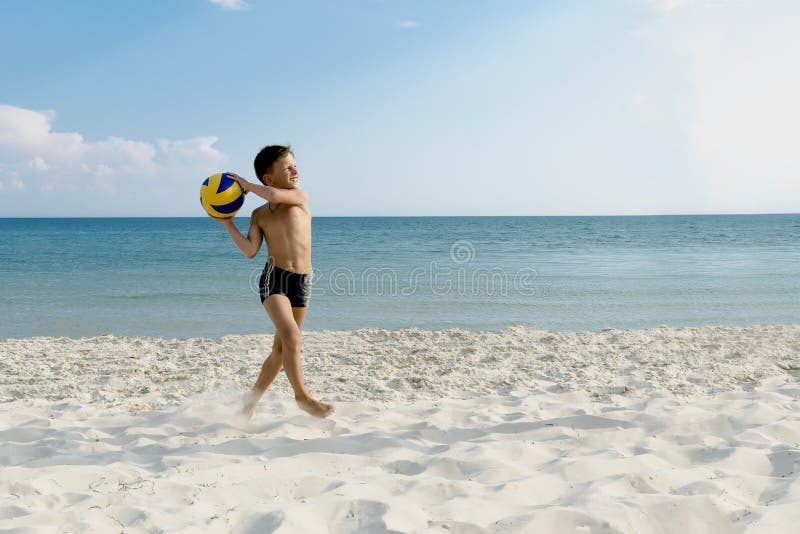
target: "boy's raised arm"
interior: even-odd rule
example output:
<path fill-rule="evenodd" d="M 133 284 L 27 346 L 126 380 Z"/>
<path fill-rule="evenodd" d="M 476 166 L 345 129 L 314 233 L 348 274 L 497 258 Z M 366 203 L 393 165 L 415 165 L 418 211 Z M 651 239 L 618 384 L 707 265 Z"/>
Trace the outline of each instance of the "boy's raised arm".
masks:
<path fill-rule="evenodd" d="M 249 182 L 236 174 L 228 172 L 227 174 L 239 184 L 245 192 L 252 192 L 274 204 L 303 205 L 307 202 L 307 196 L 306 192 L 300 189 L 282 189 L 255 183 Z"/>

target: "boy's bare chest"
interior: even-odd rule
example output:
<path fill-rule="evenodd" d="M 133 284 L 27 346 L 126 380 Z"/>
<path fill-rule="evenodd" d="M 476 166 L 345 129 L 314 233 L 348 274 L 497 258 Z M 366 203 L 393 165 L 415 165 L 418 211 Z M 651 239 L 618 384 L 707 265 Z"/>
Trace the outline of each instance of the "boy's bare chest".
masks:
<path fill-rule="evenodd" d="M 301 232 L 310 230 L 311 215 L 307 210 L 300 206 L 292 206 L 280 205 L 273 209 L 268 209 L 263 213 L 262 220 L 267 231 L 271 230 L 279 230 L 285 232 Z"/>

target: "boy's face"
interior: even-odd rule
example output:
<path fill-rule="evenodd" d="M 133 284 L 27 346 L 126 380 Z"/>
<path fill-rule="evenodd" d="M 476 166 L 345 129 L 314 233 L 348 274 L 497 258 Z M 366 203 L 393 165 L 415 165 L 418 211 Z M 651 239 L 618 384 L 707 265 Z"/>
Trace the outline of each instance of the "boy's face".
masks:
<path fill-rule="evenodd" d="M 289 153 L 276 160 L 273 164 L 271 172 L 265 174 L 265 183 L 276 188 L 287 189 L 293 189 L 298 188 L 299 180 L 299 173 L 292 154 Z"/>

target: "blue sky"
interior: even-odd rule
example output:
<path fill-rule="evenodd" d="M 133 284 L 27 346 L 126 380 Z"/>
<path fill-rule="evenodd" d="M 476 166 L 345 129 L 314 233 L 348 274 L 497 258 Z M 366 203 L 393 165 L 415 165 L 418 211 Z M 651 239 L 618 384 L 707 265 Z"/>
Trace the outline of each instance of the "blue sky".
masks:
<path fill-rule="evenodd" d="M 204 176 L 231 169 L 253 180 L 252 160 L 261 145 L 292 142 L 314 215 L 559 215 L 800 212 L 800 74 L 795 66 L 800 55 L 800 3 L 788 0 L 633 0 L 597 1 L 429 0 L 295 1 L 176 0 L 167 2 L 81 2 L 6 0 L 0 6 L 5 45 L 0 52 L 0 216 L 203 216 L 196 196 Z M 250 196 L 240 215 L 247 215 L 259 202 Z"/>

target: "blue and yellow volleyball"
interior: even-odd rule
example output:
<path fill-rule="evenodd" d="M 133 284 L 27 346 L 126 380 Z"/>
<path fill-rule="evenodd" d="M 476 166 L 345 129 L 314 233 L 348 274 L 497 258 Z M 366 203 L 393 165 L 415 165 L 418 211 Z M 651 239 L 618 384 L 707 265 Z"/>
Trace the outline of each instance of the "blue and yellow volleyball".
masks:
<path fill-rule="evenodd" d="M 226 173 L 219 173 L 208 177 L 201 185 L 200 194 L 200 198 L 201 204 L 208 214 L 214 217 L 221 218 L 229 218 L 234 216 L 244 203 L 244 192 L 238 183 L 234 180 Z"/>

